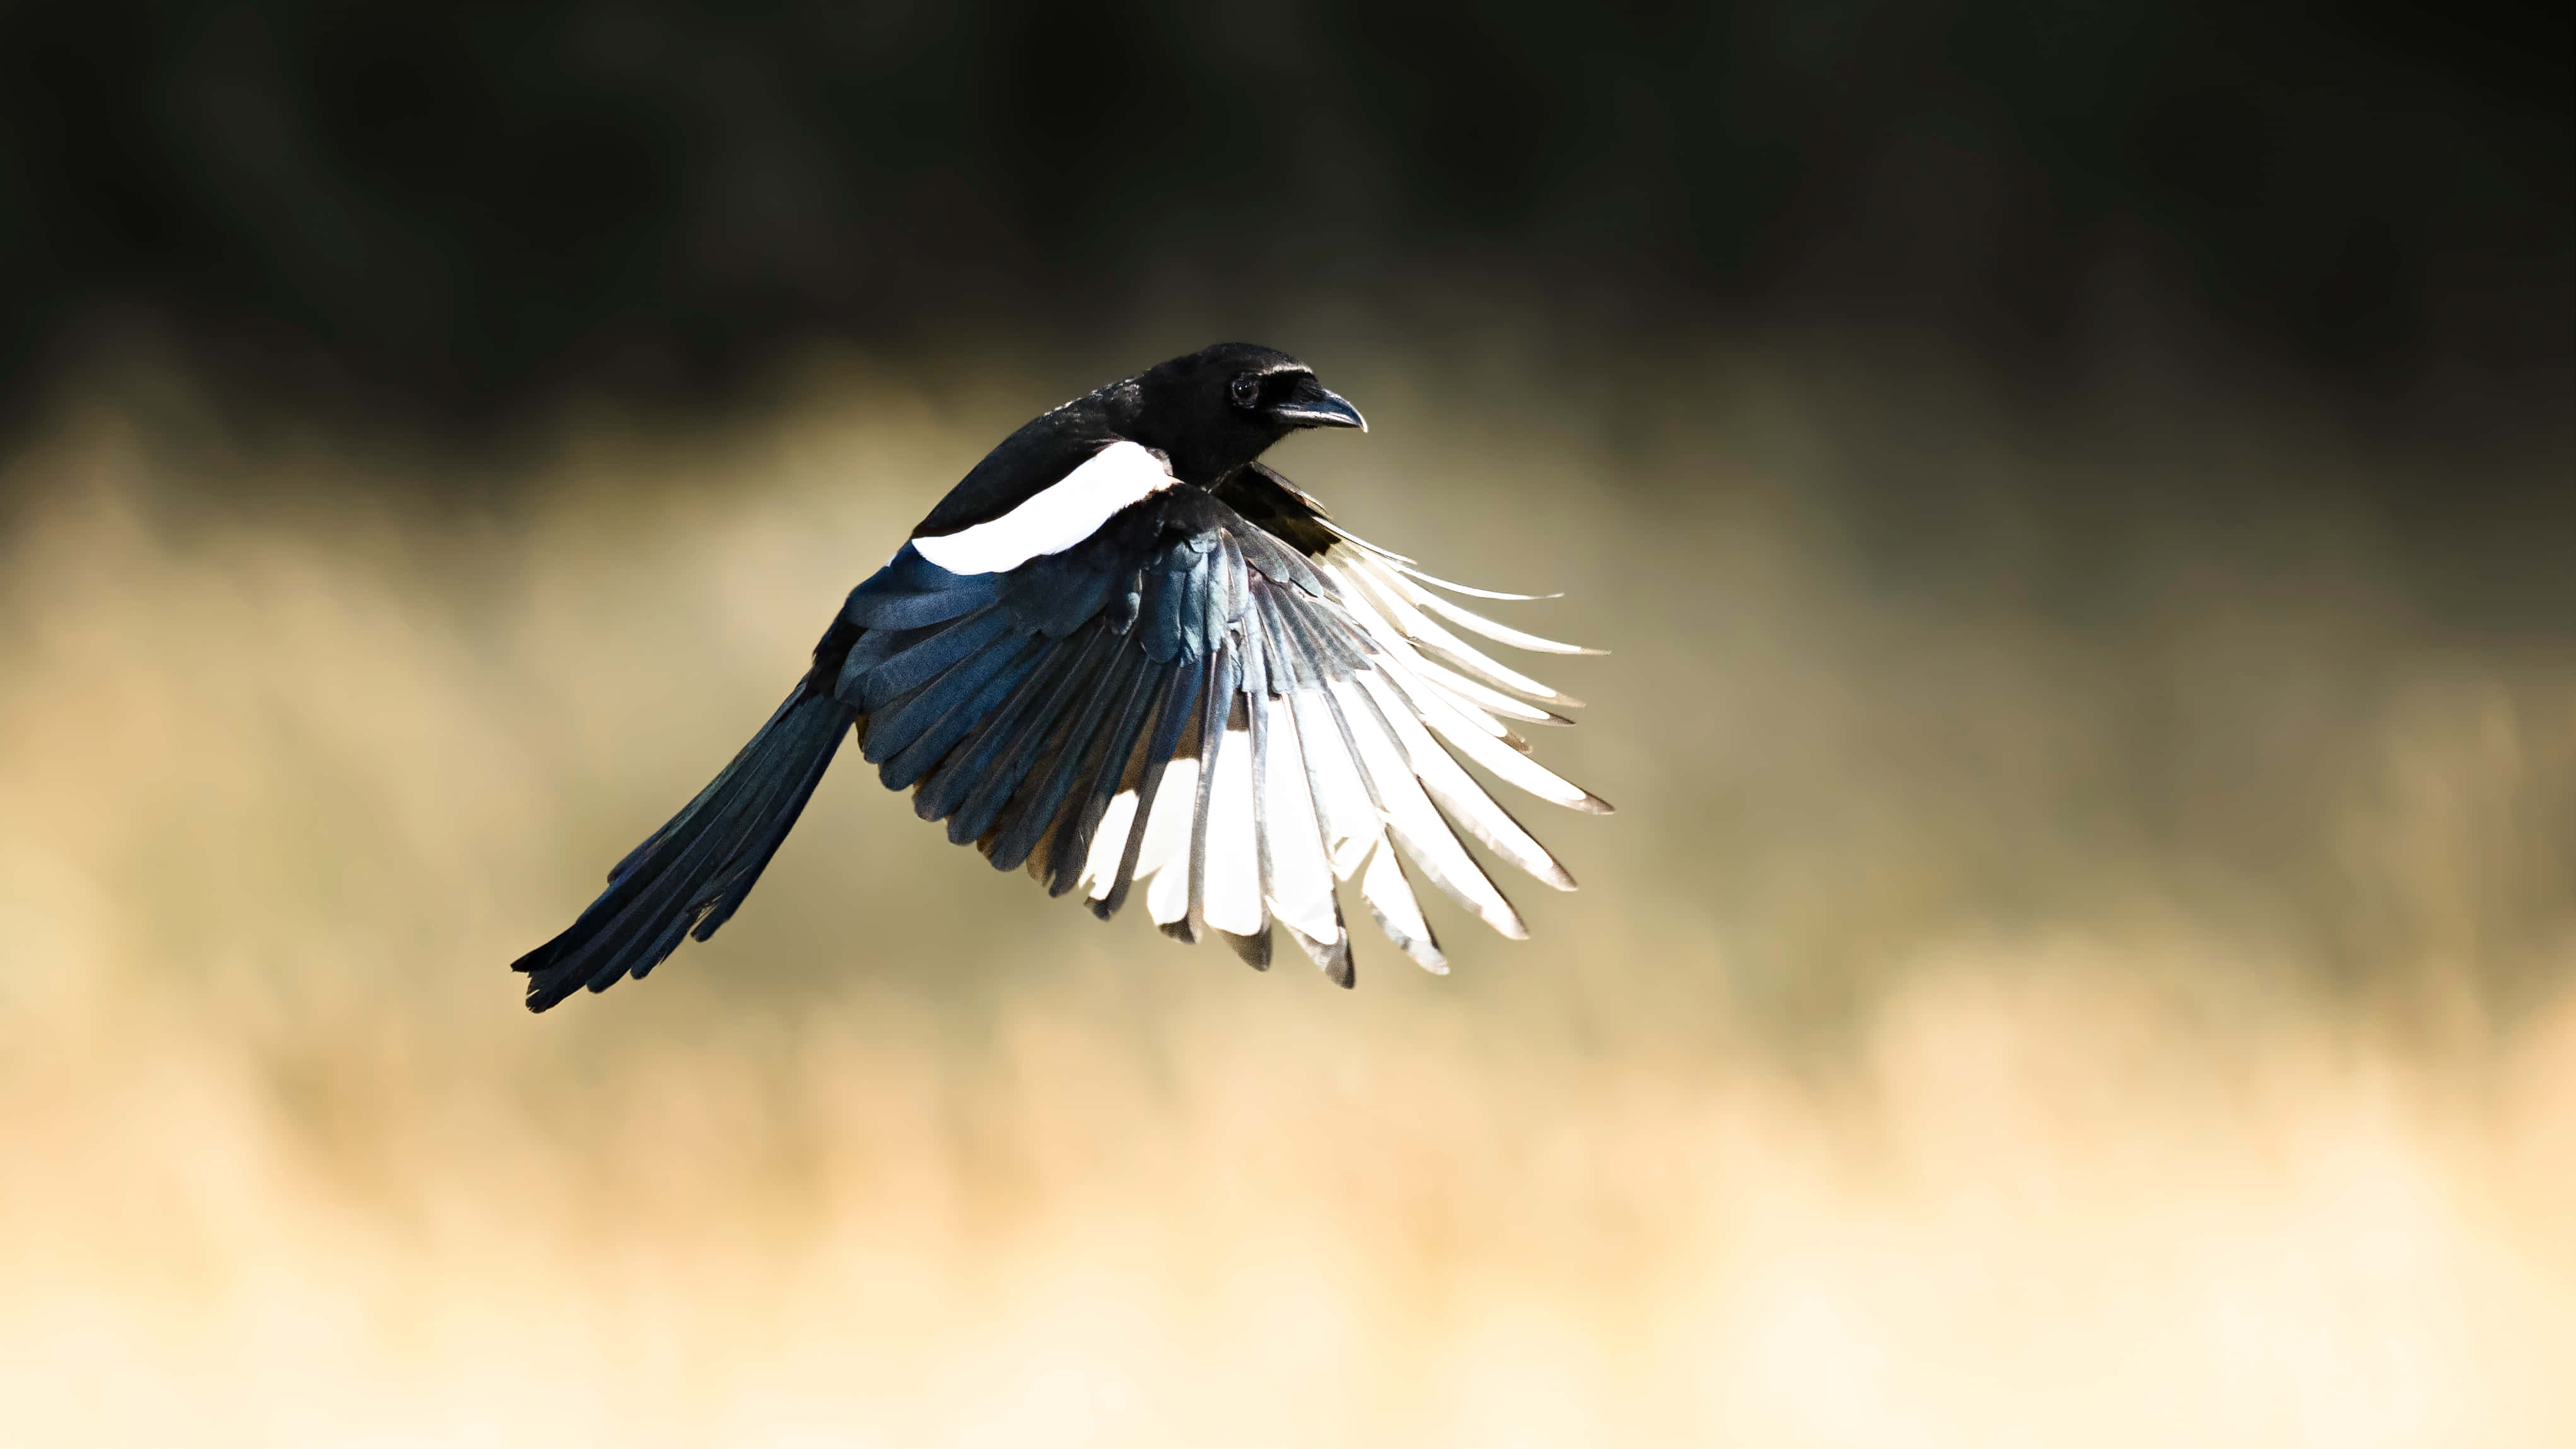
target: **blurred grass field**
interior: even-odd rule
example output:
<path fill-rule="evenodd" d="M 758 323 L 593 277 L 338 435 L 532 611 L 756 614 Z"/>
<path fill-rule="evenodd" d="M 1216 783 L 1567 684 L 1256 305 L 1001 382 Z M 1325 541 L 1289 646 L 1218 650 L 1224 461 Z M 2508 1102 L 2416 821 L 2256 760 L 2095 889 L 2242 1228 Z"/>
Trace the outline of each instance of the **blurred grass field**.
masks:
<path fill-rule="evenodd" d="M 1550 666 L 1592 708 L 1540 754 L 1622 807 L 1610 820 L 1520 811 L 1585 884 L 1575 896 L 1521 888 L 1530 944 L 1439 914 L 1456 972 L 1432 980 L 1364 937 L 1356 993 L 1088 917 L 945 843 L 851 761 L 836 773 L 740 918 L 651 978 L 531 1019 L 505 963 L 569 919 L 609 863 L 699 786 L 766 714 L 845 591 L 991 442 L 1034 410 L 1156 352 L 922 370 L 825 353 L 719 424 L 577 409 L 507 454 L 443 458 L 230 413 L 176 372 L 135 361 L 68 391 L 8 459 L 0 553 L 0 1439 L 14 1445 L 2087 1445 L 2543 1446 L 2576 1429 L 2576 610 L 2507 627 L 2452 604 L 2481 594 L 2477 548 L 2420 537 L 2351 500 L 2439 460 L 2387 456 L 2285 408 L 2141 387 L 2037 417 L 1952 368 L 1783 348 L 1544 375 L 1506 344 L 1443 365 L 1356 344 L 1299 347 L 1372 417 L 1371 436 L 1294 439 L 1274 459 L 1366 535 L 1473 583 L 1568 592 L 1514 617 L 1615 653 Z M 2564 481 L 2563 454 L 2485 463 Z"/>

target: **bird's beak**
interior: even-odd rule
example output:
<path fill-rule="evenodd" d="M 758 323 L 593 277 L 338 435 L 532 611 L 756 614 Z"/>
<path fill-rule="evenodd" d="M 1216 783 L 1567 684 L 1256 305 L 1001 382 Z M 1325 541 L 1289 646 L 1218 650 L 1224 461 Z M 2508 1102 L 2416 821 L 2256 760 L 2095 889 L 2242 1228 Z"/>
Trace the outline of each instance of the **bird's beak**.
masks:
<path fill-rule="evenodd" d="M 1310 375 L 1301 379 L 1291 392 L 1267 410 L 1272 417 L 1294 428 L 1335 427 L 1367 429 L 1366 420 L 1358 410 L 1343 398 L 1324 387 Z"/>

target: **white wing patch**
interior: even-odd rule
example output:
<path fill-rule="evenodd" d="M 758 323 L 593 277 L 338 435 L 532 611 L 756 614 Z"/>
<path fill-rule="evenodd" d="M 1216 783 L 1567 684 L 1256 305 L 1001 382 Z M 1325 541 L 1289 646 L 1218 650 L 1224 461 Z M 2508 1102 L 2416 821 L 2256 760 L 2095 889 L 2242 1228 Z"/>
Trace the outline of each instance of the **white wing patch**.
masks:
<path fill-rule="evenodd" d="M 1135 442 L 1122 440 L 1109 444 L 1057 482 L 998 518 L 948 535 L 914 538 L 911 543 L 921 556 L 950 573 L 965 575 L 1007 571 L 1035 557 L 1061 552 L 1087 539 L 1114 514 L 1178 482 L 1158 456 Z"/>

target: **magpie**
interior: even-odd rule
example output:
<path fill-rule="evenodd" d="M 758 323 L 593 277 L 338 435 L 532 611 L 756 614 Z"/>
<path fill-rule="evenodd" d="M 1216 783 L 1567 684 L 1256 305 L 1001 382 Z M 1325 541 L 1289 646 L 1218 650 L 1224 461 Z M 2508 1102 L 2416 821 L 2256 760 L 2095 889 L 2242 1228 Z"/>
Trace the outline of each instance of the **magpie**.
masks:
<path fill-rule="evenodd" d="M 1255 968 L 1269 966 L 1275 926 L 1340 986 L 1355 982 L 1351 940 L 1335 886 L 1347 882 L 1396 947 L 1434 973 L 1447 963 L 1414 891 L 1414 872 L 1510 939 L 1528 936 L 1521 917 L 1462 844 L 1459 831 L 1553 888 L 1575 889 L 1566 869 L 1461 767 L 1458 757 L 1559 806 L 1606 815 L 1608 804 L 1535 763 L 1514 724 L 1567 724 L 1575 700 L 1492 659 L 1457 631 L 1531 651 L 1595 654 L 1494 623 L 1446 598 L 1531 599 L 1447 582 L 1340 527 L 1319 501 L 1258 460 L 1273 443 L 1301 428 L 1368 428 L 1362 414 L 1288 354 L 1238 342 L 1175 358 L 1052 409 L 1005 438 L 932 509 L 886 565 L 855 588 L 814 649 L 810 669 L 726 769 L 610 871 L 607 888 L 564 932 L 517 960 L 531 1011 L 653 971 L 688 935 L 706 941 L 739 909 L 849 735 L 889 789 L 912 791 L 916 813 L 1004 870 L 1023 867 L 1055 896 L 1076 893 L 1105 921 L 1138 889 L 1160 930 L 1186 942 L 1213 931 Z"/>

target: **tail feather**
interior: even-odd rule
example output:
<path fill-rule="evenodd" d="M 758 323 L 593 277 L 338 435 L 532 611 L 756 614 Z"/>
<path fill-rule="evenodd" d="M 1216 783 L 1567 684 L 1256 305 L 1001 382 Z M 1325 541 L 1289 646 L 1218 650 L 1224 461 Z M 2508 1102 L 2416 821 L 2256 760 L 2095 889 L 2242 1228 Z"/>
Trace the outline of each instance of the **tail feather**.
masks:
<path fill-rule="evenodd" d="M 584 987 L 597 992 L 630 975 L 641 978 L 671 954 L 692 931 L 701 942 L 713 935 L 746 897 L 798 817 L 857 716 L 811 678 L 799 687 L 715 780 L 613 870 L 608 887 L 566 931 L 514 962 L 513 969 L 528 975 L 527 1006 L 542 1012 Z"/>
<path fill-rule="evenodd" d="M 709 940 L 741 905 L 801 814 L 837 750 L 843 735 L 836 729 L 826 744 L 815 752 L 801 779 L 796 782 L 791 796 L 771 812 L 772 823 L 744 859 L 744 867 L 733 875 L 732 883 L 690 933 L 700 943 Z"/>

